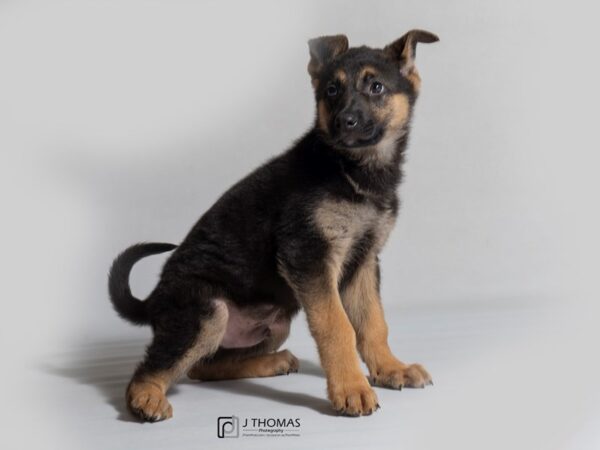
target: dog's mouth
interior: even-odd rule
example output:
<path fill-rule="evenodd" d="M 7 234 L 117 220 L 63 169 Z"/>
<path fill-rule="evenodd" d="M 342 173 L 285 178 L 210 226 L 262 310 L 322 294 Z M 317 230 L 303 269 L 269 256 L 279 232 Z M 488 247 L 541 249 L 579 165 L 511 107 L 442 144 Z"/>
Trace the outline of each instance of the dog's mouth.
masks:
<path fill-rule="evenodd" d="M 337 147 L 349 149 L 354 148 L 368 147 L 377 144 L 382 138 L 385 132 L 383 128 L 377 127 L 372 123 L 370 123 L 362 129 L 360 133 L 353 133 L 340 136 L 335 143 Z"/>

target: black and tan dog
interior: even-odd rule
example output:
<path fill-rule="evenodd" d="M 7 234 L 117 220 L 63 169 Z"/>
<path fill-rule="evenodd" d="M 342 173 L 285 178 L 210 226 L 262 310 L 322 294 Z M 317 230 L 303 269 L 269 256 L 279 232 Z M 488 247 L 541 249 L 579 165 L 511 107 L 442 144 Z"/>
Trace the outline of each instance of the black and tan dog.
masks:
<path fill-rule="evenodd" d="M 387 342 L 388 331 L 380 302 L 378 255 L 394 224 L 398 209 L 397 187 L 402 178 L 401 166 L 407 142 L 412 110 L 421 82 L 414 61 L 417 42 L 430 43 L 439 39 L 429 32 L 414 30 L 382 49 L 350 48 L 344 35 L 320 37 L 309 41 L 310 61 L 308 66 L 318 107 L 314 128 L 286 152 L 263 165 L 231 188 L 203 215 L 180 245 L 152 243 L 137 244 L 124 251 L 113 263 L 109 281 L 110 297 L 119 315 L 137 324 L 151 324 L 155 336 L 127 389 L 126 400 L 131 412 L 150 422 L 172 417 L 172 409 L 165 395 L 172 383 L 186 372 L 192 379 L 213 380 L 271 376 L 297 371 L 298 361 L 288 350 L 278 350 L 288 336 L 291 318 L 303 307 L 326 375 L 328 395 L 335 409 L 346 415 L 367 415 L 379 408 L 376 395 L 360 367 L 359 353 L 368 368 L 371 384 L 390 388 L 421 387 L 432 382 L 430 376 L 420 364 L 405 364 L 393 356 Z M 133 263 L 146 256 L 176 249 L 165 264 L 158 284 L 145 302 L 133 298 L 127 282 Z"/>

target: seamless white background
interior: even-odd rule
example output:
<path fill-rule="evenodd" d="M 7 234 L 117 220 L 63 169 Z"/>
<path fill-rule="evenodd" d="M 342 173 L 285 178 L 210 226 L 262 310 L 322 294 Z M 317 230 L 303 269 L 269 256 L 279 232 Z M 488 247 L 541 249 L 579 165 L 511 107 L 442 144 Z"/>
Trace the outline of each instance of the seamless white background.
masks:
<path fill-rule="evenodd" d="M 114 408 L 84 419 L 101 397 L 79 402 L 69 387 L 74 377 L 55 375 L 62 363 L 76 366 L 83 346 L 133 344 L 138 356 L 149 333 L 120 321 L 108 305 L 105 276 L 113 256 L 138 240 L 179 242 L 199 216 L 234 182 L 271 156 L 282 151 L 313 124 L 314 104 L 307 71 L 307 39 L 324 34 L 346 33 L 352 45 L 384 46 L 413 27 L 437 32 L 442 41 L 417 48 L 417 62 L 423 81 L 409 148 L 400 219 L 383 254 L 383 298 L 391 320 L 416 332 L 392 329 L 393 338 L 408 338 L 410 358 L 421 359 L 421 348 L 457 386 L 450 396 L 437 382 L 421 405 L 415 392 L 411 428 L 396 430 L 396 420 L 410 420 L 398 414 L 369 418 L 366 427 L 378 427 L 382 447 L 396 439 L 414 448 L 496 448 L 582 448 L 598 442 L 598 327 L 599 183 L 597 9 L 593 2 L 493 1 L 144 1 L 0 1 L 0 174 L 2 209 L 2 325 L 0 329 L 5 406 L 0 411 L 6 442 L 43 448 L 78 447 L 73 422 L 83 438 L 99 435 L 107 425 L 115 436 L 127 435 L 132 424 L 116 421 Z M 137 265 L 131 284 L 139 297 L 151 290 L 163 258 L 156 257 Z M 311 354 L 312 344 L 300 317 L 292 343 Z M 453 417 L 471 421 L 484 431 L 449 432 Z M 204 439 L 213 447 L 213 415 L 208 415 L 210 439 L 201 433 L 196 442 L 176 441 L 179 447 L 199 448 Z M 467 333 L 460 352 L 444 338 L 449 323 L 454 337 Z M 327 417 L 333 427 L 360 429 L 362 422 Z M 331 445 L 352 443 L 345 432 L 330 432 Z M 495 345 L 476 337 L 485 332 L 488 317 Z M 280 414 L 294 415 L 302 407 L 280 404 Z M 161 428 L 163 442 L 173 441 L 176 429 Z M 113 356 L 109 347 L 95 363 L 101 368 Z M 324 396 L 324 379 L 315 383 L 314 397 Z M 469 392 L 471 368 L 482 376 Z M 180 412 L 192 420 L 194 409 Z M 464 328 L 456 317 L 469 317 Z M 121 371 L 116 384 L 127 382 Z"/>

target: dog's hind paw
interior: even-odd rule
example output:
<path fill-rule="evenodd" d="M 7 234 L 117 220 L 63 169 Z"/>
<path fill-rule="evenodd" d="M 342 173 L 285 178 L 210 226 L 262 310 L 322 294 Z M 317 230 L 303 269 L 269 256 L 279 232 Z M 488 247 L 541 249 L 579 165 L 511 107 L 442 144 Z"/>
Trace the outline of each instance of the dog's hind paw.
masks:
<path fill-rule="evenodd" d="M 128 389 L 127 396 L 127 401 L 129 409 L 132 413 L 144 421 L 153 422 L 161 421 L 173 417 L 173 409 L 166 397 L 158 387 L 150 383 L 139 382 L 141 383 L 132 383 Z"/>

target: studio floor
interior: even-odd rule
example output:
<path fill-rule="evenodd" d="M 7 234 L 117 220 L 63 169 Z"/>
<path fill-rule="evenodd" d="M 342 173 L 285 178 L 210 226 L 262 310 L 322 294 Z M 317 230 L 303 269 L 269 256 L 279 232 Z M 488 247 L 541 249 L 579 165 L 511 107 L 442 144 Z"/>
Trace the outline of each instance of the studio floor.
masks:
<path fill-rule="evenodd" d="M 30 369 L 28 376 L 42 398 L 37 408 L 44 422 L 43 435 L 32 433 L 28 440 L 47 443 L 46 448 L 146 449 L 255 448 L 306 448 L 503 449 L 568 449 L 579 450 L 600 448 L 600 404 L 596 387 L 600 366 L 597 359 L 585 351 L 599 336 L 583 306 L 576 313 L 551 304 L 522 300 L 501 301 L 484 309 L 469 303 L 408 309 L 387 309 L 391 345 L 398 356 L 405 361 L 423 363 L 431 372 L 435 385 L 427 388 L 398 391 L 375 388 L 382 408 L 370 417 L 352 418 L 335 416 L 325 398 L 325 381 L 303 315 L 295 320 L 291 336 L 286 345 L 300 360 L 300 373 L 265 379 L 202 383 L 184 379 L 169 393 L 174 412 L 174 419 L 154 424 L 139 424 L 124 408 L 123 391 L 149 337 L 149 330 L 132 328 L 132 334 L 116 338 L 107 334 L 88 337 L 61 354 L 51 354 Z M 241 422 L 246 418 L 299 418 L 298 436 L 243 436 L 220 440 L 217 436 L 217 417 L 235 415 Z"/>

